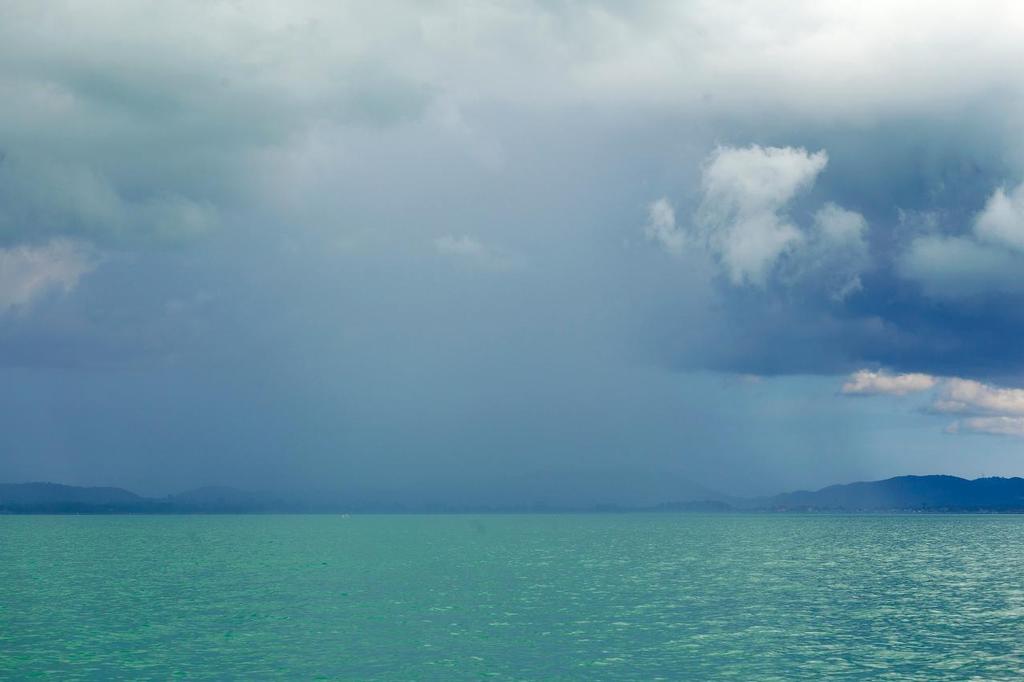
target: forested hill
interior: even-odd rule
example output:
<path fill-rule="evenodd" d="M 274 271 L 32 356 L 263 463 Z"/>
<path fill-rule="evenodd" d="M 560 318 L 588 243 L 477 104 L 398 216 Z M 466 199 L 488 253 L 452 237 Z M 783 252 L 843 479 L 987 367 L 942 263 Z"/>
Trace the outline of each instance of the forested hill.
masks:
<path fill-rule="evenodd" d="M 817 491 L 799 491 L 780 494 L 763 501 L 754 506 L 777 510 L 824 510 L 867 511 L 890 510 L 1007 511 L 1024 510 L 1024 478 L 987 477 L 972 480 L 946 475 L 902 476 L 883 480 L 830 486 Z"/>

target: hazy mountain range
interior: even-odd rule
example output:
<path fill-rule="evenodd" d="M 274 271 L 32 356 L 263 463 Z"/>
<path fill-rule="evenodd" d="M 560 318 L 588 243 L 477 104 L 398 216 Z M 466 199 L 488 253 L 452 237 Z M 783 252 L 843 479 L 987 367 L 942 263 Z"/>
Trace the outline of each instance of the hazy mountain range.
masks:
<path fill-rule="evenodd" d="M 504 495 L 482 491 L 479 498 L 453 505 L 438 499 L 399 499 L 394 493 L 354 496 L 341 493 L 277 493 L 240 490 L 228 487 L 204 487 L 164 497 L 145 497 L 116 487 L 80 487 L 49 483 L 0 484 L 0 513 L 256 513 L 357 512 L 372 513 L 488 511 L 528 512 L 533 511 L 853 511 L 980 511 L 1003 512 L 1024 511 L 1024 478 L 982 478 L 971 480 L 946 475 L 904 476 L 883 480 L 830 486 L 816 491 L 795 491 L 762 498 L 739 498 L 729 497 L 670 476 L 634 476 L 632 480 L 612 479 L 606 474 L 593 474 L 571 479 L 566 475 L 538 475 L 508 488 Z"/>

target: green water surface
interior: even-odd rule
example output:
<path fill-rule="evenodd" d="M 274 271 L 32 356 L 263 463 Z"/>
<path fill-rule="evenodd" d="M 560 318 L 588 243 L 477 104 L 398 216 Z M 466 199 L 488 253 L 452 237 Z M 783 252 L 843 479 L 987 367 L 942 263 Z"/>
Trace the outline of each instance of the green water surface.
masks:
<path fill-rule="evenodd" d="M 592 515 L 539 516 L 0 516 L 0 679 L 331 679 L 446 680 L 479 679 L 957 679 L 1019 679 L 1024 677 L 1024 516 L 942 515 Z"/>

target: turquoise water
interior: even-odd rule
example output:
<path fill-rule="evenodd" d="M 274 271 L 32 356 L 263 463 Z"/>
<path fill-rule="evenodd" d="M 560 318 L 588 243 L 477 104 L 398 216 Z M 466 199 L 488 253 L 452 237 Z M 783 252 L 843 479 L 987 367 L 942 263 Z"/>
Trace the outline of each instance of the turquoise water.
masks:
<path fill-rule="evenodd" d="M 0 518 L 0 678 L 105 679 L 484 679 L 1015 679 L 1024 675 L 1024 516 L 982 516 L 666 515 L 467 516 L 65 516 Z"/>

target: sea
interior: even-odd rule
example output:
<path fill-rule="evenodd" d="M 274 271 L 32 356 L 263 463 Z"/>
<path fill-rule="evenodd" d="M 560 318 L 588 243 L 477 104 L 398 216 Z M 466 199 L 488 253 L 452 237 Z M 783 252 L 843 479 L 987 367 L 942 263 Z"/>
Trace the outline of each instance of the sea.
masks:
<path fill-rule="evenodd" d="M 665 514 L 492 515 L 0 516 L 0 679 L 395 680 L 1015 680 L 1024 678 L 1024 515 L 983 515 Z"/>

